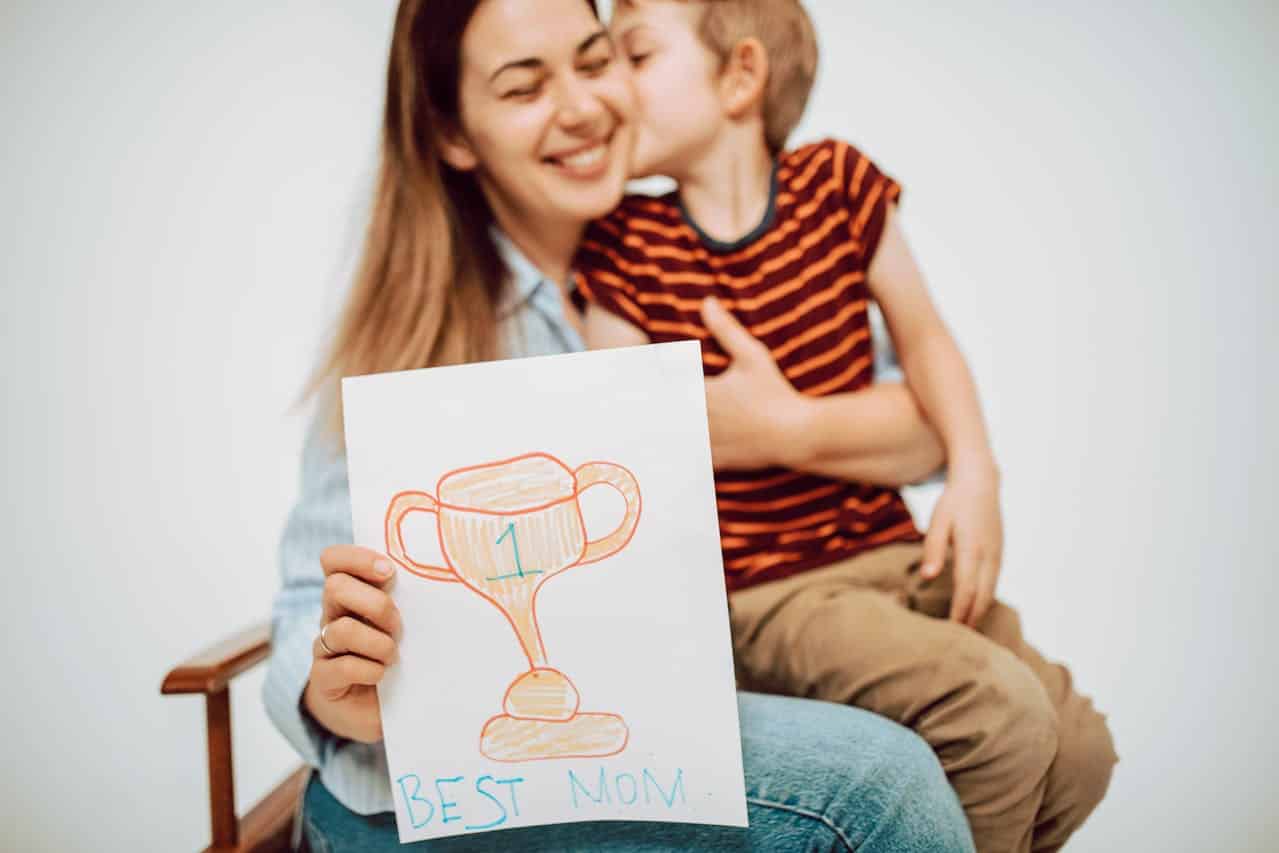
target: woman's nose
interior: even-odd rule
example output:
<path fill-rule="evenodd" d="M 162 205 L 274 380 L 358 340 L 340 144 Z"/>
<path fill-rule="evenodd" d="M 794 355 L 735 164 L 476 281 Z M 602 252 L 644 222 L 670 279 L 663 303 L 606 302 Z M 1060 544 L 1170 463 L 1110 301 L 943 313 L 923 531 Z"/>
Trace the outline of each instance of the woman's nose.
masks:
<path fill-rule="evenodd" d="M 558 120 L 565 129 L 580 130 L 597 122 L 605 115 L 606 111 L 603 103 L 587 82 L 579 79 L 569 79 L 562 84 L 559 91 Z"/>

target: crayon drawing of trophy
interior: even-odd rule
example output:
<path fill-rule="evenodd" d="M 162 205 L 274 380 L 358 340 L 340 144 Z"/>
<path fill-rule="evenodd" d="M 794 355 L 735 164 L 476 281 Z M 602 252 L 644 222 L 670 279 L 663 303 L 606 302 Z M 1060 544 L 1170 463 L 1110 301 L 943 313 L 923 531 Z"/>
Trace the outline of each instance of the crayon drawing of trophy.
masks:
<path fill-rule="evenodd" d="M 480 734 L 480 753 L 495 761 L 513 762 L 555 758 L 608 756 L 624 750 L 630 733 L 621 715 L 581 711 L 579 691 L 565 674 L 550 666 L 537 620 L 537 594 L 548 579 L 570 568 L 596 562 L 617 553 L 631 541 L 641 513 L 639 486 L 632 472 L 612 462 L 588 462 L 573 470 L 549 453 L 531 453 L 519 457 L 450 471 L 440 479 L 434 495 L 414 490 L 399 493 L 390 501 L 385 520 L 386 552 L 405 570 L 424 579 L 462 584 L 494 605 L 510 623 L 530 667 L 511 682 L 502 700 L 502 712 L 487 720 Z M 580 504 L 581 492 L 595 485 L 612 485 L 626 501 L 625 515 L 616 529 L 600 539 L 588 539 Z M 406 552 L 400 524 L 412 512 L 434 513 L 446 568 L 417 563 Z"/>

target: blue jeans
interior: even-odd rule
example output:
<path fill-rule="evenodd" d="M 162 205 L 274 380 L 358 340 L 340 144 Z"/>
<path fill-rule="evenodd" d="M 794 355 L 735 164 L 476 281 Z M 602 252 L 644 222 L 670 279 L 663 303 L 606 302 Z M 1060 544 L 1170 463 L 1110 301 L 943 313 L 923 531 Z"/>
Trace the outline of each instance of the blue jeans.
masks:
<path fill-rule="evenodd" d="M 939 853 L 975 850 L 965 817 L 933 751 L 915 733 L 893 722 L 857 708 L 816 701 L 742 692 L 738 694 L 749 823 L 748 829 L 689 824 L 606 821 L 513 829 L 413 843 L 403 849 L 448 853 L 498 850 L 619 853 L 638 851 L 858 851 L 862 853 Z M 313 853 L 389 853 L 400 849 L 393 813 L 359 816 L 338 803 L 314 774 L 306 792 L 303 807 L 303 830 Z"/>

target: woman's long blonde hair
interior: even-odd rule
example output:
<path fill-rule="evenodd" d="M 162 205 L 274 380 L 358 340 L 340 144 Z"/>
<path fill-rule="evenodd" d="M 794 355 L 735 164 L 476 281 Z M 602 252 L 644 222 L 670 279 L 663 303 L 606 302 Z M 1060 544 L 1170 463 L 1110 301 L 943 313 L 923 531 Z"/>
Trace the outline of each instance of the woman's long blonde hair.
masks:
<path fill-rule="evenodd" d="M 342 417 L 337 385 L 342 377 L 492 359 L 499 355 L 496 306 L 507 274 L 491 233 L 493 216 L 473 173 L 456 172 L 440 159 L 440 133 L 458 128 L 460 56 L 463 32 L 481 0 L 403 0 L 398 7 L 390 51 L 379 166 L 362 256 L 330 346 L 307 385 L 305 396 L 318 395 L 330 411 L 330 426 L 340 442 Z"/>

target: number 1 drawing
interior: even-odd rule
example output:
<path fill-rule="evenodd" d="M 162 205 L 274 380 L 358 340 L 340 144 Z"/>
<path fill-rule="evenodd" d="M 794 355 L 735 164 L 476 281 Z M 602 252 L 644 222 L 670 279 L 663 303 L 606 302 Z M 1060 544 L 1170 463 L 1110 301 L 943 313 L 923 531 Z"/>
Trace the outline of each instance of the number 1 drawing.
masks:
<path fill-rule="evenodd" d="M 479 751 L 492 760 L 511 762 L 556 758 L 608 756 L 622 752 L 629 738 L 628 726 L 619 714 L 580 711 L 580 692 L 566 675 L 549 665 L 536 615 L 536 597 L 545 581 L 572 567 L 596 562 L 617 553 L 631 541 L 641 513 L 639 484 L 630 470 L 611 462 L 588 462 L 574 469 L 547 453 L 530 453 L 518 457 L 454 470 L 441 477 L 434 495 L 419 491 L 401 491 L 390 501 L 385 518 L 386 552 L 405 570 L 428 581 L 459 582 L 494 605 L 512 626 L 530 667 L 507 686 L 500 713 L 489 718 L 481 728 Z M 603 538 L 588 540 L 580 504 L 581 493 L 596 484 L 615 488 L 626 502 L 625 515 L 617 528 Z M 412 512 L 435 513 L 440 544 L 448 567 L 420 564 L 407 555 L 401 532 L 403 519 Z"/>

